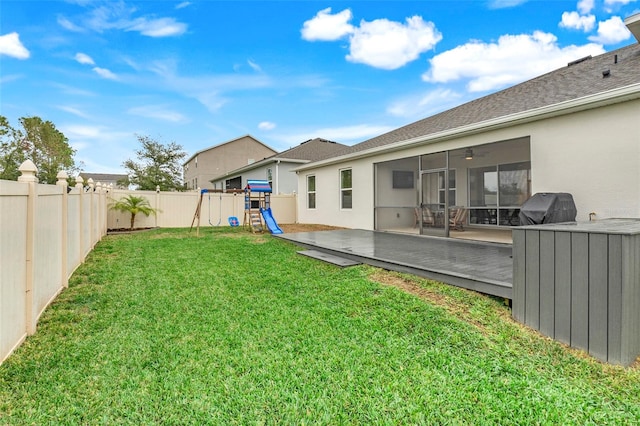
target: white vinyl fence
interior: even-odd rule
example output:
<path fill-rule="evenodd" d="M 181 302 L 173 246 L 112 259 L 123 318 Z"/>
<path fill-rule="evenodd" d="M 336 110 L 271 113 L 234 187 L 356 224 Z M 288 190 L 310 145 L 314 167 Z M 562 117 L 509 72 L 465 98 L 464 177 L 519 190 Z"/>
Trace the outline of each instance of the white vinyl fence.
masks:
<path fill-rule="evenodd" d="M 68 284 L 68 279 L 107 230 L 106 218 L 107 188 L 90 181 L 88 187 L 84 187 L 82 178 L 78 178 L 77 186 L 68 191 L 65 172 L 58 174 L 58 185 L 39 184 L 36 177 L 37 169 L 31 161 L 27 161 L 19 167 L 22 174 L 18 181 L 0 181 L 0 364 L 29 336 L 35 333 L 38 320 L 47 307 Z"/>
<path fill-rule="evenodd" d="M 242 225 L 244 214 L 244 194 L 185 192 L 135 191 L 114 189 L 89 180 L 86 184 L 78 177 L 76 185 L 68 191 L 66 173 L 60 172 L 57 185 L 38 184 L 37 169 L 30 160 L 19 167 L 22 174 L 18 182 L 0 180 L 0 364 L 30 335 L 35 333 L 38 320 L 46 308 L 68 284 L 68 279 L 78 266 L 83 263 L 87 255 L 110 229 L 130 227 L 130 214 L 110 210 L 109 205 L 130 194 L 147 198 L 153 208 L 158 209 L 158 214 L 147 217 L 141 214 L 136 216 L 134 227 L 184 227 L 197 226 L 196 210 L 201 198 L 200 226 L 229 226 L 228 217 L 235 216 Z M 295 195 L 271 195 L 271 206 L 273 214 L 278 223 L 297 223 Z"/>
<path fill-rule="evenodd" d="M 244 193 L 221 193 L 207 192 L 202 195 L 200 191 L 182 192 L 171 192 L 137 191 L 114 189 L 108 195 L 110 204 L 130 194 L 142 196 L 148 200 L 152 208 L 158 209 L 158 213 L 147 217 L 141 214 L 136 215 L 134 228 L 141 228 L 158 227 L 162 228 L 177 227 L 190 227 L 192 223 L 195 228 L 198 223 L 195 213 L 202 196 L 202 201 L 199 218 L 201 227 L 216 226 L 229 226 L 229 217 L 237 217 L 241 225 L 244 218 Z M 276 223 L 283 224 L 297 223 L 296 202 L 296 194 L 289 195 L 270 195 L 270 204 Z M 130 228 L 130 214 L 116 211 L 109 209 L 107 223 L 109 229 Z"/>

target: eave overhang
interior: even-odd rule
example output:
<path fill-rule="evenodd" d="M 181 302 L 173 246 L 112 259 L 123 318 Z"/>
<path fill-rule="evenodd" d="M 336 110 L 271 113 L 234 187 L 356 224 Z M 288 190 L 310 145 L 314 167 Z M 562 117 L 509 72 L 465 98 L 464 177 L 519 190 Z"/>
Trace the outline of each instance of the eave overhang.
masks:
<path fill-rule="evenodd" d="M 296 172 L 337 164 L 382 154 L 390 153 L 415 147 L 440 142 L 486 132 L 560 116 L 632 100 L 640 98 L 640 83 L 631 85 L 563 102 L 500 117 L 410 139 L 401 141 L 316 162 L 306 164 L 295 169 Z"/>

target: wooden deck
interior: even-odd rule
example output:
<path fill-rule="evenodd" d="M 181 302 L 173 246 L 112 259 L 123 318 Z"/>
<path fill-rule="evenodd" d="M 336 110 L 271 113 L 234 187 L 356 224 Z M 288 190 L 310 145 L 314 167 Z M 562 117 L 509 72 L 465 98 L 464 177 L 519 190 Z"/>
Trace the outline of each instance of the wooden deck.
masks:
<path fill-rule="evenodd" d="M 501 244 L 445 238 L 352 229 L 309 232 L 273 235 L 304 247 L 321 251 L 382 268 L 416 275 L 487 294 L 512 299 L 513 270 L 512 249 L 511 244 Z"/>

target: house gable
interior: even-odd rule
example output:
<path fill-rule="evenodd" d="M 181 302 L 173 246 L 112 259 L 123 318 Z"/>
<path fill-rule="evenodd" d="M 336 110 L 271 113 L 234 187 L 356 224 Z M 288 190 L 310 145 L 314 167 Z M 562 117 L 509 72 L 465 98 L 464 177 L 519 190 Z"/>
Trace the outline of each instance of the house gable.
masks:
<path fill-rule="evenodd" d="M 273 155 L 277 152 L 250 135 L 246 135 L 199 151 L 190 157 L 184 164 L 184 178 L 187 188 L 194 189 L 199 187 L 203 188 L 214 189 L 210 181 L 217 176 L 227 173 L 232 170 L 239 168 Z"/>

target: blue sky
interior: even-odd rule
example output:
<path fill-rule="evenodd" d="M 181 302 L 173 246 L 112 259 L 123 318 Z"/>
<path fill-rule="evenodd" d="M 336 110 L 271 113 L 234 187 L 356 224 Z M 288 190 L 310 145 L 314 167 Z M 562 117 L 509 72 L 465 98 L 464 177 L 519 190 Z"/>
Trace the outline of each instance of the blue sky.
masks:
<path fill-rule="evenodd" d="M 350 145 L 563 66 L 572 60 L 605 52 L 636 42 L 623 23 L 624 18 L 640 11 L 640 4 L 634 0 L 543 1 L 539 0 L 405 1 L 237 1 L 1 0 L 0 5 L 0 112 L 17 128 L 19 116 L 37 116 L 51 121 L 67 136 L 86 172 L 123 173 L 122 164 L 139 146 L 135 135 L 145 135 L 163 142 L 179 142 L 189 154 L 249 133 L 280 152 L 311 138 L 321 137 Z"/>

